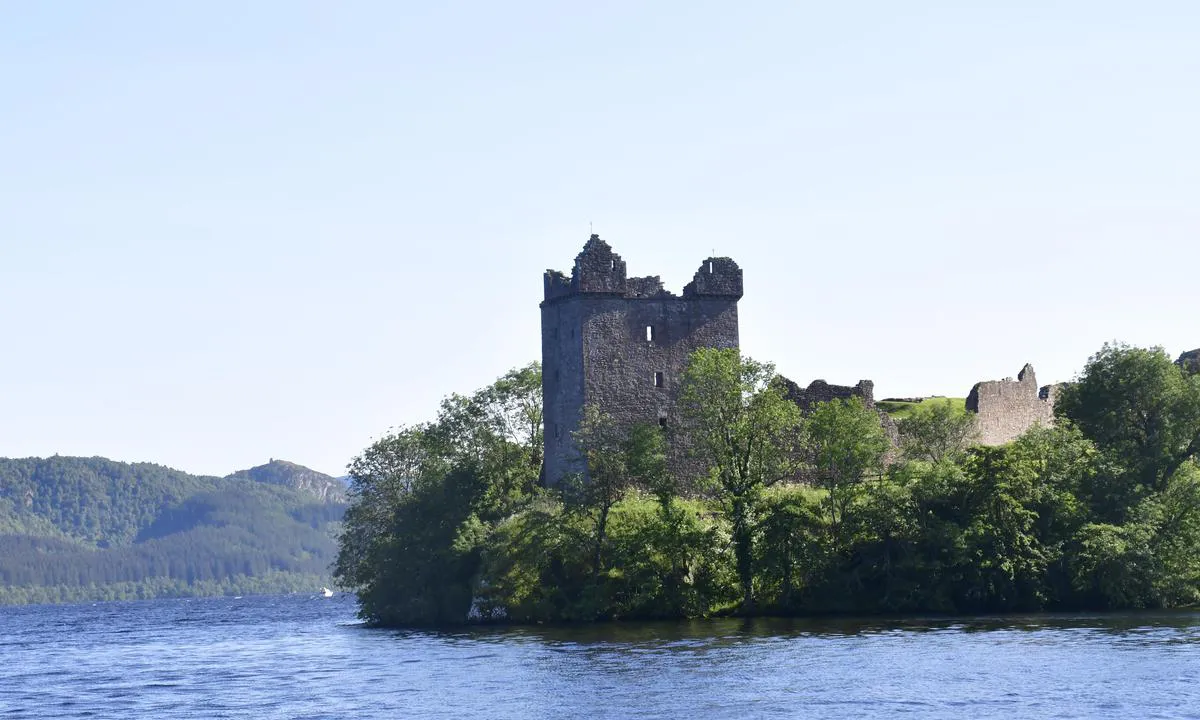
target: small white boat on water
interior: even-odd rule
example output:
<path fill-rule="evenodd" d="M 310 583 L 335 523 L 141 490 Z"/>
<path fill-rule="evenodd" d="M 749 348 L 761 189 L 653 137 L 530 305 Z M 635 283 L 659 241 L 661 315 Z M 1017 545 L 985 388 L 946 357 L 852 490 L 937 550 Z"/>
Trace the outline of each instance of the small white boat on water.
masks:
<path fill-rule="evenodd" d="M 322 596 L 328 598 L 333 597 L 334 593 L 330 589 L 326 587 L 322 587 Z"/>

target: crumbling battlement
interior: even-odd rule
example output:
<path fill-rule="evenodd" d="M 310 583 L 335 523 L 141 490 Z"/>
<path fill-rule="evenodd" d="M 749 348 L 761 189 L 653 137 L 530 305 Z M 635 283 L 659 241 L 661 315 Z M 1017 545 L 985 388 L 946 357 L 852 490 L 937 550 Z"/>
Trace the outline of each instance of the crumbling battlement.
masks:
<path fill-rule="evenodd" d="M 581 294 L 604 294 L 632 298 L 657 297 L 679 297 L 663 288 L 661 278 L 657 276 L 627 278 L 626 263 L 608 244 L 597 235 L 593 233 L 575 260 L 575 264 L 570 276 L 556 270 L 546 270 L 544 277 L 544 297 L 546 302 Z M 725 257 L 710 257 L 705 260 L 695 274 L 692 281 L 683 288 L 683 297 L 719 297 L 740 298 L 743 293 L 743 272 L 732 259 Z"/>
<path fill-rule="evenodd" d="M 1039 388 L 1032 365 L 1026 363 L 1015 381 L 1011 378 L 998 381 L 986 381 L 977 383 L 971 390 L 966 400 L 966 410 L 977 414 L 976 422 L 979 443 L 983 445 L 1000 445 L 1010 442 L 1035 425 L 1040 424 L 1050 425 L 1053 421 L 1054 397 L 1058 386 L 1049 385 Z"/>
<path fill-rule="evenodd" d="M 743 297 L 743 282 L 742 271 L 732 259 L 725 257 L 708 257 L 694 275 L 693 280 L 682 289 L 684 297 L 710 296 Z"/>

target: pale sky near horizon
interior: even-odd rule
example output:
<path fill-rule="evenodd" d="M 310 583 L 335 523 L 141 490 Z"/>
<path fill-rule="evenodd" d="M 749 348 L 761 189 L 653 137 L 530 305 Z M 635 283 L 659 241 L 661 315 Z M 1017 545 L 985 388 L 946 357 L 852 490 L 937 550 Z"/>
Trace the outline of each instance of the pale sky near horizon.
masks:
<path fill-rule="evenodd" d="M 964 395 L 975 381 L 1010 376 L 1031 361 L 1042 383 L 1070 379 L 1106 339 L 1163 346 L 1173 355 L 1200 346 L 1200 4 L 1189 2 L 756 2 L 734 3 L 69 2 L 0 4 L 0 456 L 97 455 L 220 475 L 282 457 L 333 474 L 389 427 L 432 418 L 443 395 L 474 390 L 512 367 L 538 359 L 542 270 L 568 270 L 593 225 L 638 275 L 658 274 L 677 292 L 709 254 L 731 255 L 744 269 L 746 293 L 740 307 L 743 350 L 799 382 L 875 380 L 877 396 Z"/>

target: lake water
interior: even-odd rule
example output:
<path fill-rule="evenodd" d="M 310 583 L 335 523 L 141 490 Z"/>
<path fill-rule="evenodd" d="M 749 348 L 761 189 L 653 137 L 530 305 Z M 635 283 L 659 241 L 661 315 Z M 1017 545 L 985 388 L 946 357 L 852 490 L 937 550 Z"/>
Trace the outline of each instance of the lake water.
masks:
<path fill-rule="evenodd" d="M 934 718 L 1200 718 L 1200 613 L 1057 616 L 889 621 L 726 621 L 444 632 L 368 630 L 355 621 L 353 599 L 290 596 L 0 608 L 0 718 L 402 718 L 406 717 L 483 718 L 773 717 Z"/>

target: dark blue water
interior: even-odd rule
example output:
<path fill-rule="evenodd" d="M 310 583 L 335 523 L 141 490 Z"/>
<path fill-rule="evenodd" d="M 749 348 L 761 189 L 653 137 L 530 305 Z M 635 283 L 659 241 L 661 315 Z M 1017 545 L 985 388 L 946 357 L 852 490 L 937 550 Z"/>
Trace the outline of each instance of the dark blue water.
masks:
<path fill-rule="evenodd" d="M 438 633 L 371 630 L 355 622 L 353 599 L 294 596 L 0 608 L 0 718 L 340 718 L 465 717 L 510 718 L 745 717 L 966 718 L 1200 718 L 1200 613 L 882 622 L 710 622 Z"/>

